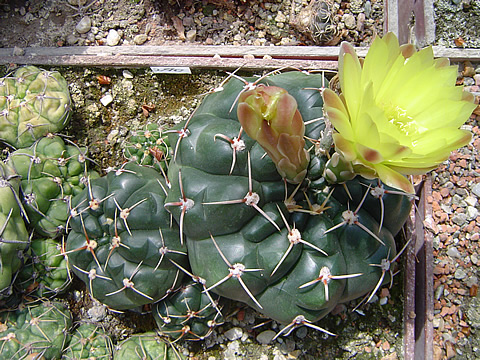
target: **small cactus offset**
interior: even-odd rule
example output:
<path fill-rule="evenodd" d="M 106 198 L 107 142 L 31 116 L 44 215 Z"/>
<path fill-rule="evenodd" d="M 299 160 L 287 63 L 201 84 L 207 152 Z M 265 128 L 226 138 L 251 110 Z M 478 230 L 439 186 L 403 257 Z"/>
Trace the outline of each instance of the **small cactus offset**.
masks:
<path fill-rule="evenodd" d="M 24 267 L 20 272 L 15 285 L 26 297 L 41 298 L 51 298 L 67 290 L 71 283 L 72 278 L 68 264 L 67 259 L 64 255 L 63 243 L 51 238 L 36 238 L 31 240 L 29 254 Z"/>
<path fill-rule="evenodd" d="M 19 194 L 19 185 L 20 181 L 18 176 L 13 169 L 2 161 L 0 161 L 0 300 L 12 294 L 12 284 L 24 263 L 25 259 L 24 253 L 28 247 L 29 243 L 29 237 L 24 220 L 25 215 Z"/>
<path fill-rule="evenodd" d="M 208 292 L 203 292 L 205 289 L 201 283 L 192 281 L 184 285 L 167 298 L 153 305 L 152 312 L 155 320 L 160 330 L 161 334 L 167 335 L 176 340 L 182 339 L 187 340 L 202 340 L 209 336 L 214 328 L 224 322 L 219 296 L 214 295 L 214 299 Z"/>
<path fill-rule="evenodd" d="M 69 345 L 63 352 L 62 359 L 67 360 L 109 360 L 112 358 L 113 350 L 113 345 L 110 338 L 103 329 L 88 323 L 82 323 L 73 331 Z"/>
<path fill-rule="evenodd" d="M 168 343 L 154 332 L 147 332 L 142 334 L 135 334 L 118 344 L 115 351 L 113 359 L 116 360 L 182 360 L 186 359 L 173 345 Z"/>
<path fill-rule="evenodd" d="M 31 147 L 14 151 L 9 157 L 9 163 L 22 178 L 21 185 L 24 204 L 32 224 L 38 233 L 43 236 L 54 237 L 64 233 L 68 217 L 69 203 L 72 197 L 78 194 L 85 188 L 88 178 L 92 179 L 100 176 L 94 171 L 88 170 L 89 160 L 86 148 L 78 146 L 69 140 L 56 135 L 49 134 L 34 143 Z"/>
<path fill-rule="evenodd" d="M 124 155 L 127 159 L 140 165 L 149 166 L 153 167 L 159 171 L 166 171 L 166 165 L 170 159 L 170 150 L 167 136 L 157 124 L 148 123 L 143 130 L 138 130 L 132 133 L 124 150 Z"/>
<path fill-rule="evenodd" d="M 0 346 L 2 358 L 7 359 L 23 359 L 27 358 L 38 359 L 60 359 L 64 347 L 68 344 L 70 336 L 69 333 L 72 322 L 71 315 L 66 305 L 57 301 L 47 301 L 39 304 L 29 305 L 21 309 L 14 311 L 5 311 L 0 312 Z"/>
<path fill-rule="evenodd" d="M 34 66 L 25 66 L 0 79 L 0 139 L 17 148 L 23 148 L 29 146 L 48 133 L 54 133 L 63 129 L 69 121 L 72 105 L 66 80 L 56 71 L 49 71 L 40 69 Z"/>
<path fill-rule="evenodd" d="M 397 259 L 397 251 L 392 232 L 400 230 L 390 213 L 386 214 L 385 208 L 400 211 L 402 219 L 396 219 L 403 224 L 411 208 L 411 198 L 401 191 L 393 198 L 374 197 L 369 184 L 355 185 L 354 199 L 344 198 L 341 188 L 356 184 L 358 180 L 341 185 L 329 185 L 324 176 L 329 150 L 314 152 L 325 132 L 322 92 L 328 84 L 322 75 L 292 71 L 258 78 L 244 79 L 235 74 L 219 91 L 213 91 L 186 122 L 169 131 L 169 138 L 174 152 L 168 174 L 172 187 L 167 197 L 165 206 L 179 223 L 181 240 L 186 242 L 192 275 L 205 281 L 205 293 L 216 294 L 245 303 L 286 326 L 279 334 L 286 334 L 298 326 L 304 325 L 333 334 L 313 324 L 332 310 L 337 304 L 374 293 L 384 283 L 391 280 L 390 265 Z"/>
<path fill-rule="evenodd" d="M 131 163 L 127 163 L 119 169 L 110 171 L 107 176 L 90 181 L 86 189 L 72 200 L 69 221 L 71 228 L 67 237 L 66 251 L 71 269 L 86 285 L 92 297 L 116 310 L 124 310 L 138 307 L 155 302 L 180 285 L 183 274 L 175 264 L 185 267 L 187 260 L 185 250 L 180 243 L 178 227 L 172 222 L 169 214 L 164 208 L 164 200 L 168 188 L 161 174 L 153 169 Z"/>

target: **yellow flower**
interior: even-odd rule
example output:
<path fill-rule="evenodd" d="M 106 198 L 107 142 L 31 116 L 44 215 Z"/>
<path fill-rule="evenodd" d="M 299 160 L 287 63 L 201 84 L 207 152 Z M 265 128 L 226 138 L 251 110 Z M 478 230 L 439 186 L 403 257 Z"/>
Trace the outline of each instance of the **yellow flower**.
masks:
<path fill-rule="evenodd" d="M 439 163 L 447 159 L 451 151 L 468 144 L 471 139 L 471 132 L 459 128 L 469 117 L 475 108 L 472 95 L 463 91 L 462 87 L 455 86 L 457 75 L 457 67 L 449 65 L 449 60 L 444 58 L 434 59 L 431 46 L 417 52 L 412 45 L 400 46 L 394 34 L 389 33 L 382 38 L 376 37 L 364 61 L 360 61 L 351 45 L 347 43 L 342 43 L 339 57 L 339 79 L 342 92 L 340 96 L 328 89 L 323 92 L 326 115 L 335 128 L 334 138 L 336 150 L 346 161 L 351 163 L 356 173 L 368 178 L 379 178 L 388 185 L 412 193 L 414 188 L 404 175 L 423 174 L 437 167 Z"/>

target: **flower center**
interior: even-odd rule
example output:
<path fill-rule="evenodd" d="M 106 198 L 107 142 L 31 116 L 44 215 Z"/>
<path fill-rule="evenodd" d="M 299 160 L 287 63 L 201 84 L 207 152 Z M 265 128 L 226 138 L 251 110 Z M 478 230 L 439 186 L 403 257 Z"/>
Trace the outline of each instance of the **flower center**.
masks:
<path fill-rule="evenodd" d="M 406 136 L 410 136 L 414 134 L 419 132 L 419 126 L 412 117 L 407 114 L 407 111 L 396 105 L 391 104 L 384 107 L 385 115 L 390 123 L 396 126 L 398 130 Z"/>

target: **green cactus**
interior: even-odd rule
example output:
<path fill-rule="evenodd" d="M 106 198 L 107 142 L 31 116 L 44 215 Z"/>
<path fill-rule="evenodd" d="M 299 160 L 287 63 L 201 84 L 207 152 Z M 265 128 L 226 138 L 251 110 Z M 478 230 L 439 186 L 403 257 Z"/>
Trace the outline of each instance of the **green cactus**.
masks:
<path fill-rule="evenodd" d="M 112 358 L 113 350 L 113 345 L 110 338 L 103 329 L 88 323 L 81 323 L 72 334 L 69 346 L 64 351 L 62 359 L 67 360 L 93 360 L 91 359 L 100 360 L 108 360 Z"/>
<path fill-rule="evenodd" d="M 69 121 L 72 106 L 67 82 L 58 71 L 49 71 L 40 69 L 34 66 L 25 66 L 0 79 L 0 139 L 17 148 L 23 148 L 29 146 L 48 133 L 54 133 L 63 129 Z"/>
<path fill-rule="evenodd" d="M 11 167 L 0 160 L 0 299 L 11 295 L 12 291 L 12 284 L 16 277 L 17 273 L 23 265 L 24 261 L 24 252 L 27 248 L 29 243 L 29 236 L 26 229 L 23 215 L 25 215 L 18 193 L 20 180 Z"/>
<path fill-rule="evenodd" d="M 72 324 L 71 314 L 66 305 L 57 301 L 48 301 L 35 305 L 30 305 L 15 311 L 5 311 L 0 312 L 0 346 L 2 358 L 7 359 L 24 359 L 28 357 L 38 359 L 60 359 L 62 351 L 69 340 L 69 331 Z"/>
<path fill-rule="evenodd" d="M 128 140 L 128 143 L 124 150 L 124 156 L 129 160 L 145 166 L 151 166 L 160 171 L 166 171 L 166 165 L 170 158 L 170 151 L 167 134 L 166 136 L 160 127 L 154 123 L 148 123 L 143 130 L 139 130 L 132 133 Z"/>
<path fill-rule="evenodd" d="M 380 211 L 384 198 L 374 198 L 367 186 L 356 185 L 354 201 L 341 196 L 341 187 L 357 184 L 358 180 L 342 185 L 329 185 L 323 176 L 330 149 L 314 150 L 328 142 L 323 115 L 322 91 L 327 83 L 322 75 L 293 71 L 254 79 L 243 79 L 234 73 L 227 84 L 208 95 L 188 120 L 169 131 L 170 144 L 175 149 L 168 174 L 172 186 L 164 204 L 179 224 L 181 239 L 186 242 L 192 274 L 205 281 L 206 291 L 247 303 L 269 317 L 286 325 L 280 334 L 285 334 L 298 326 L 304 325 L 328 332 L 313 323 L 325 316 L 338 304 L 370 294 L 391 279 L 390 266 L 398 256 L 392 232 L 400 228 L 395 222 L 395 215 Z M 390 210 L 401 211 L 401 218 L 396 218 L 401 225 L 410 211 L 411 200 L 399 194 L 383 204 Z"/>
<path fill-rule="evenodd" d="M 201 283 L 197 282 L 191 281 L 180 288 L 164 300 L 158 302 L 153 305 L 152 312 L 155 320 L 160 330 L 161 334 L 167 335 L 174 339 L 202 340 L 210 335 L 215 326 L 223 324 L 224 320 L 221 311 L 220 299 L 216 295 L 214 299 L 208 292 L 203 292 L 204 288 Z"/>
<path fill-rule="evenodd" d="M 30 252 L 25 265 L 19 274 L 16 284 L 26 296 L 38 298 L 48 297 L 52 297 L 64 292 L 70 286 L 72 279 L 68 265 L 67 258 L 64 256 L 63 243 L 50 238 L 38 238 L 32 240 L 30 246 Z"/>
<path fill-rule="evenodd" d="M 113 360 L 182 360 L 186 358 L 173 346 L 169 344 L 154 332 L 147 332 L 142 334 L 135 334 L 120 343 L 116 348 Z"/>
<path fill-rule="evenodd" d="M 173 263 L 185 267 L 187 260 L 185 250 L 180 243 L 178 227 L 172 223 L 170 215 L 164 208 L 164 202 L 167 186 L 161 174 L 153 169 L 140 166 L 133 163 L 128 163 L 119 169 L 111 171 L 104 177 L 91 180 L 87 188 L 73 199 L 69 223 L 72 229 L 68 233 L 66 250 L 71 268 L 78 277 L 85 282 L 92 297 L 116 310 L 125 310 L 155 302 L 179 285 L 183 274 Z"/>
<path fill-rule="evenodd" d="M 81 192 L 85 187 L 88 178 L 95 178 L 99 176 L 95 171 L 88 171 L 89 160 L 87 156 L 87 149 L 79 147 L 66 138 L 67 143 L 59 136 L 50 134 L 34 143 L 31 147 L 14 151 L 9 157 L 9 163 L 22 178 L 21 185 L 25 207 L 32 223 L 38 233 L 43 236 L 54 237 L 60 235 L 64 232 L 68 216 L 68 204 L 72 197 Z"/>

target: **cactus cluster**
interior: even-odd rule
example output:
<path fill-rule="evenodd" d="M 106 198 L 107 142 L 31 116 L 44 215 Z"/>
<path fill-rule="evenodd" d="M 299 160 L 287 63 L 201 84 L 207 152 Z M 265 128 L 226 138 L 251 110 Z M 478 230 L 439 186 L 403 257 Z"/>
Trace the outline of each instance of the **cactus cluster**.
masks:
<path fill-rule="evenodd" d="M 49 133 L 54 133 L 63 129 L 69 121 L 72 106 L 67 82 L 59 72 L 42 70 L 34 66 L 24 66 L 0 79 L 0 139 L 17 148 L 23 148 L 31 145 L 37 140 Z"/>
<path fill-rule="evenodd" d="M 222 307 L 225 298 L 240 301 L 284 325 L 281 336 L 302 325 L 333 333 L 314 324 L 339 304 L 374 294 L 381 285 L 392 281 L 393 272 L 389 269 L 400 255 L 394 237 L 408 217 L 413 199 L 410 195 L 385 186 L 376 180 L 366 180 L 354 177 L 339 184 L 330 181 L 336 164 L 329 148 L 317 150 L 328 142 L 323 113 L 322 91 L 328 86 L 324 75 L 290 71 L 257 78 L 242 78 L 233 73 L 220 89 L 208 95 L 188 119 L 163 133 L 151 126 L 130 141 L 134 145 L 124 152 L 132 161 L 100 178 L 89 180 L 86 188 L 70 202 L 69 227 L 65 250 L 72 270 L 86 284 L 91 296 L 115 310 L 127 310 L 153 303 L 152 311 L 160 332 L 174 339 L 202 340 L 212 332 L 213 327 L 223 322 Z M 162 144 L 163 159 L 154 158 L 151 148 Z M 147 159 L 163 162 L 155 171 Z"/>
<path fill-rule="evenodd" d="M 383 284 L 392 285 L 395 263 L 406 247 L 395 239 L 409 216 L 415 196 L 392 185 L 408 183 L 406 177 L 387 186 L 365 165 L 360 176 L 348 155 L 353 145 L 340 144 L 338 133 L 350 136 L 342 97 L 333 94 L 323 73 L 309 73 L 296 70 L 269 73 L 261 77 L 244 78 L 234 72 L 217 88 L 211 91 L 187 120 L 166 131 L 151 123 L 131 136 L 123 154 L 130 161 L 101 175 L 90 169 L 87 149 L 66 138 L 37 130 L 57 131 L 45 124 L 66 122 L 70 108 L 69 95 L 61 95 L 67 87 L 59 75 L 26 67 L 0 80 L 0 137 L 18 148 L 0 166 L 0 301 L 19 288 L 27 299 L 58 295 L 70 284 L 70 271 L 83 281 L 90 296 L 114 311 L 151 311 L 159 332 L 175 341 L 204 339 L 225 320 L 228 300 L 240 301 L 282 325 L 276 336 L 287 335 L 301 325 L 333 335 L 317 323 L 338 305 L 357 299 L 367 303 Z M 71 319 L 62 303 L 47 302 L 0 314 L 0 337 L 2 352 L 14 358 L 36 355 L 56 359 L 63 350 L 65 358 L 183 358 L 154 332 L 135 336 L 119 344 L 112 356 L 112 343 L 100 328 L 84 323 L 70 336 Z M 357 150 L 368 158 L 373 152 L 359 145 Z M 327 117 L 324 112 L 324 100 L 329 103 Z M 345 146 L 343 155 L 333 148 Z"/>

